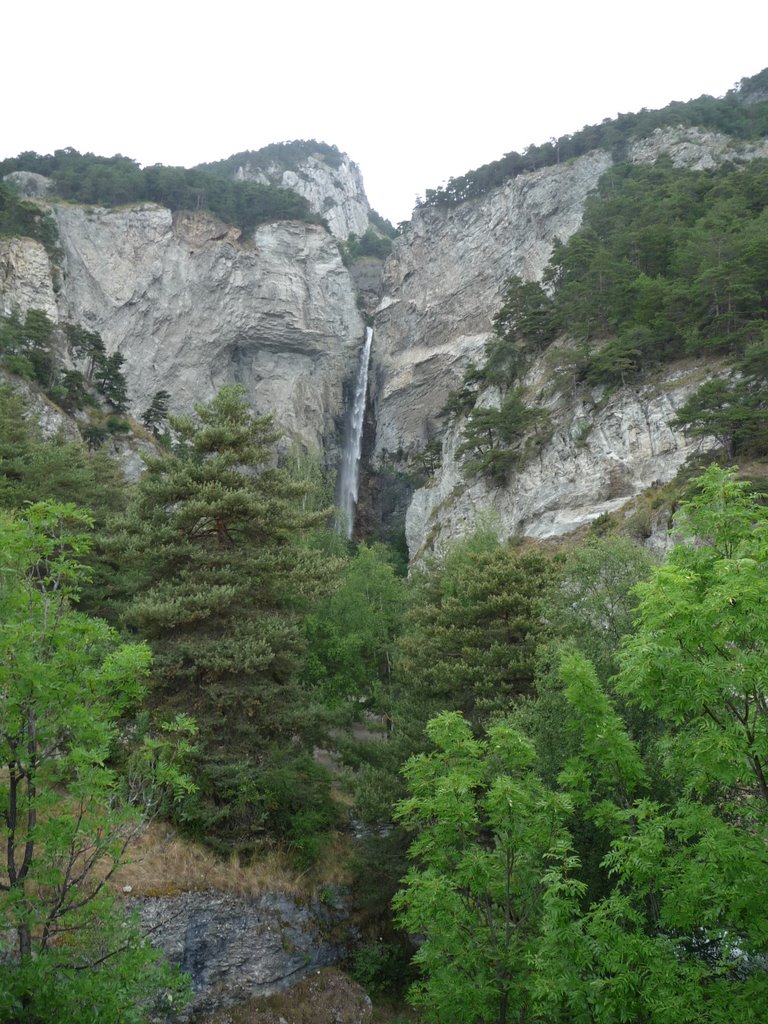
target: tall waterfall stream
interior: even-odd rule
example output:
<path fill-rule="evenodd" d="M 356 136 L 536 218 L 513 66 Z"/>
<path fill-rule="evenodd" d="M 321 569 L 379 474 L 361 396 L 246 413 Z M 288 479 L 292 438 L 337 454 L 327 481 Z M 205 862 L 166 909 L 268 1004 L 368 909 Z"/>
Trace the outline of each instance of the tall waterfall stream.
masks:
<path fill-rule="evenodd" d="M 361 456 L 369 367 L 373 335 L 373 328 L 367 327 L 358 365 L 355 384 L 354 398 L 344 440 L 338 486 L 338 507 L 340 514 L 338 520 L 338 530 L 350 539 L 353 533 L 355 513 L 358 499 L 360 460 Z"/>

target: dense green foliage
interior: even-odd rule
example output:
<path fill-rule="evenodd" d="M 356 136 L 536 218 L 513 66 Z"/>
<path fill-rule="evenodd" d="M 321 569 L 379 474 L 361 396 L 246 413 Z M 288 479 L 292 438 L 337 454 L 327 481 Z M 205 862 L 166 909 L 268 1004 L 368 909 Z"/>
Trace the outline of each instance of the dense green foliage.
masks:
<path fill-rule="evenodd" d="M 119 776 L 106 763 L 116 744 L 118 719 L 141 700 L 150 654 L 145 645 L 123 644 L 105 622 L 89 618 L 73 609 L 86 568 L 80 560 L 87 551 L 89 518 L 71 505 L 35 504 L 19 520 L 0 515 L 0 758 L 0 814 L 4 853 L 0 874 L 0 930 L 16 935 L 14 965 L 5 964 L 0 982 L 0 1016 L 5 1020 L 44 1021 L 54 1019 L 124 1021 L 141 1019 L 146 1005 L 166 986 L 177 987 L 159 957 L 117 905 L 108 885 L 145 813 L 151 813 L 157 786 L 188 790 L 190 784 L 158 747 L 152 753 L 153 776 L 141 779 L 143 806 L 138 808 Z M 138 756 L 133 764 L 151 762 Z"/>
<path fill-rule="evenodd" d="M 359 716 L 363 710 L 390 718 L 392 711 L 393 664 L 396 639 L 402 626 L 405 598 L 402 580 L 396 574 L 389 553 L 382 545 L 368 546 L 362 544 L 344 568 L 335 591 L 306 617 L 305 625 L 310 651 L 305 671 L 319 692 L 320 704 L 333 713 L 333 720 L 351 720 Z"/>
<path fill-rule="evenodd" d="M 372 986 L 394 986 L 406 939 L 395 935 L 382 905 L 403 878 L 395 906 L 402 928 L 425 937 L 417 951 L 414 996 L 425 1021 L 683 1024 L 694 1013 L 704 1024 L 748 1024 L 768 1006 L 763 905 L 768 756 L 765 740 L 766 510 L 723 470 L 709 470 L 676 518 L 685 542 L 657 570 L 628 540 L 598 539 L 555 558 L 478 533 L 403 581 L 382 548 L 362 546 L 352 555 L 314 529 L 324 519 L 322 474 L 310 458 L 294 452 L 285 470 L 274 465 L 275 433 L 267 420 L 252 417 L 239 390 L 226 389 L 193 417 L 171 421 L 176 447 L 154 457 L 119 525 L 109 516 L 122 502 L 106 483 L 107 457 L 70 443 L 44 443 L 24 417 L 24 403 L 7 388 L 0 395 L 3 504 L 10 509 L 48 493 L 89 495 L 103 534 L 98 551 L 87 553 L 75 533 L 42 530 L 51 566 L 31 579 L 4 574 L 4 644 L 13 650 L 15 680 L 35 678 L 41 729 L 65 729 L 49 774 L 57 797 L 56 835 L 44 844 L 52 859 L 66 855 L 70 803 L 87 790 L 101 806 L 101 785 L 155 800 L 134 768 L 153 759 L 113 757 L 114 708 L 94 700 L 94 681 L 119 667 L 121 643 L 109 627 L 71 609 L 69 589 L 56 585 L 61 643 L 43 634 L 38 610 L 53 572 L 73 566 L 84 596 L 93 603 L 94 585 L 82 579 L 82 563 L 112 574 L 95 599 L 154 649 L 151 711 L 193 712 L 199 720 L 199 752 L 189 763 L 198 791 L 167 805 L 178 821 L 223 850 L 255 850 L 260 842 L 281 842 L 309 869 L 337 818 L 325 772 L 310 756 L 313 743 L 331 744 L 354 775 L 358 814 L 372 822 L 391 822 L 393 802 L 401 800 L 396 830 L 369 835 L 359 852 L 360 908 L 386 941 L 364 943 L 353 964 Z M 99 889 L 87 930 L 15 965 L 0 984 L 3 1005 L 88 1020 L 86 1007 L 99 1007 L 97 1019 L 143 1019 L 149 998 L 168 982 L 147 970 L 147 949 L 101 901 Z M 2 548 L 5 559 L 29 559 L 31 535 L 12 523 Z M 37 940 L 44 889 L 6 906 L 30 913 L 29 942 Z M 92 970 L 68 971 L 111 945 L 117 926 L 126 949 Z M 61 755 L 75 735 L 107 743 L 72 764 Z M 49 716 L 44 679 L 69 696 L 66 715 Z M 104 700 L 141 699 L 141 687 L 125 683 Z M 118 832 L 134 818 L 120 801 L 111 800 Z M 403 860 L 405 830 L 413 836 L 409 871 Z M 24 840 L 17 828 L 11 845 L 18 865 Z M 7 732 L 17 713 L 9 706 L 2 718 Z M 40 860 L 49 882 L 59 868 Z M 75 691 L 89 686 L 87 710 Z M 357 740 L 342 734 L 355 721 Z"/>
<path fill-rule="evenodd" d="M 424 1010 L 423 1019 L 430 1024 L 464 1024 L 468 1021 L 524 1021 L 530 1019 L 533 954 L 542 912 L 542 893 L 547 854 L 568 842 L 562 824 L 570 804 L 546 789 L 531 770 L 535 757 L 532 746 L 506 722 L 489 726 L 486 740 L 476 740 L 461 715 L 452 711 L 430 721 L 427 731 L 436 751 L 412 758 L 403 769 L 411 795 L 399 804 L 396 816 L 416 835 L 409 853 L 419 866 L 412 868 L 394 902 L 404 928 L 424 937 L 414 958 L 424 977 L 412 990 L 412 1000 Z"/>
<path fill-rule="evenodd" d="M 0 317 L 0 365 L 10 373 L 37 383 L 52 400 L 66 412 L 71 414 L 89 407 L 93 420 L 99 420 L 100 403 L 105 404 L 107 413 L 126 413 L 128 401 L 127 381 L 122 369 L 125 359 L 118 351 L 107 355 L 101 336 L 73 323 L 54 323 L 43 310 L 29 308 L 23 320 L 15 313 Z M 64 369 L 61 364 L 61 351 L 65 344 L 74 360 L 81 363 L 84 369 Z"/>
<path fill-rule="evenodd" d="M 649 367 L 685 353 L 740 351 L 763 336 L 768 305 L 768 165 L 760 160 L 737 169 L 727 166 L 713 172 L 693 172 L 674 169 L 669 162 L 660 159 L 653 167 L 620 164 L 607 172 L 588 204 L 582 229 L 564 245 L 556 245 L 546 278 L 553 290 L 554 315 L 557 326 L 580 340 L 607 339 L 579 372 L 590 382 L 619 382 Z"/>
<path fill-rule="evenodd" d="M 249 232 L 259 224 L 277 220 L 294 219 L 321 224 L 321 219 L 310 211 L 306 200 L 295 192 L 255 182 L 238 182 L 204 169 L 190 169 L 158 165 L 142 168 L 132 159 L 118 155 L 109 158 L 80 153 L 72 149 L 63 149 L 48 155 L 27 152 L 0 162 L 0 176 L 16 170 L 32 171 L 51 177 L 55 195 L 80 203 L 112 206 L 142 201 L 156 202 L 173 210 L 208 209 L 223 220 Z"/>
<path fill-rule="evenodd" d="M 343 261 L 347 265 L 363 257 L 373 257 L 379 259 L 385 259 L 391 251 L 392 247 L 391 237 L 383 236 L 369 227 L 361 238 L 351 233 L 346 242 L 340 244 L 340 249 Z"/>
<path fill-rule="evenodd" d="M 766 885 L 764 847 L 768 816 L 765 646 L 768 596 L 765 577 L 768 513 L 731 474 L 712 467 L 676 518 L 681 537 L 699 542 L 679 544 L 639 590 L 639 617 L 622 644 L 619 675 L 607 688 L 581 654 L 563 652 L 557 718 L 566 728 L 559 749 L 550 728 L 548 758 L 561 766 L 541 783 L 531 746 L 509 723 L 489 724 L 480 744 L 457 715 L 443 715 L 428 726 L 437 751 L 414 758 L 405 769 L 412 796 L 401 805 L 400 816 L 418 835 L 410 850 L 414 863 L 397 901 L 405 926 L 426 936 L 415 957 L 424 977 L 412 994 L 428 1020 L 539 1021 L 549 1024 L 611 1024 L 621 1020 L 654 1024 L 749 1022 L 762 1018 L 768 1008 L 767 933 L 760 894 Z M 563 599 L 586 611 L 604 638 L 629 628 L 626 583 L 638 573 L 615 550 L 611 570 L 601 577 L 595 560 L 584 558 L 565 574 Z M 519 720 L 527 725 L 553 720 L 552 691 L 543 683 Z M 588 875 L 595 870 L 573 851 L 573 840 L 588 829 L 602 859 L 600 886 Z M 600 630 L 599 604 L 615 609 L 612 627 Z"/>
<path fill-rule="evenodd" d="M 658 128 L 682 125 L 699 127 L 722 132 L 741 139 L 758 138 L 768 133 L 768 97 L 766 93 L 767 69 L 750 78 L 744 79 L 722 99 L 705 96 L 686 102 L 672 102 L 666 107 L 656 111 L 644 110 L 635 114 L 624 114 L 539 145 L 529 145 L 523 153 L 511 152 L 500 159 L 448 181 L 447 185 L 427 190 L 421 207 L 451 205 L 480 196 L 519 175 L 539 168 L 558 164 L 600 148 L 609 150 L 622 160 L 627 144 L 650 134 Z"/>
<path fill-rule="evenodd" d="M 403 580 L 386 549 L 372 544 L 349 550 L 326 528 L 328 489 L 321 462 L 297 448 L 281 457 L 271 422 L 252 416 L 240 389 L 226 389 L 191 417 L 169 418 L 170 395 L 158 390 L 142 418 L 164 444 L 128 497 L 108 456 L 62 438 L 44 443 L 18 393 L 0 387 L 0 505 L 16 513 L 38 499 L 76 500 L 92 511 L 96 545 L 51 529 L 51 508 L 2 522 L 0 702 L 1 787 L 18 791 L 2 798 L 8 869 L 0 878 L 2 920 L 19 939 L 0 985 L 0 1013 L 44 1019 L 142 1020 L 161 980 L 136 932 L 113 914 L 101 888 L 80 908 L 61 864 L 83 835 L 115 859 L 141 803 L 162 808 L 190 833 L 226 853 L 279 844 L 310 872 L 341 813 L 313 747 L 330 749 L 355 797 L 354 817 L 375 826 L 356 849 L 356 896 L 364 937 L 353 968 L 373 988 L 395 987 L 410 936 L 418 935 L 413 996 L 425 1021 L 488 1024 L 753 1024 L 768 1015 L 765 840 L 768 823 L 766 509 L 730 474 L 714 468 L 693 484 L 676 519 L 682 541 L 660 566 L 626 540 L 596 538 L 556 555 L 477 532 Z M 762 161 L 693 174 L 662 160 L 652 167 L 616 164 L 602 180 L 576 235 L 556 247 L 544 285 L 510 279 L 482 365 L 471 367 L 447 411 L 466 420 L 460 450 L 469 471 L 502 483 L 547 441 L 549 419 L 525 384 L 526 371 L 554 340 L 562 380 L 592 387 L 631 384 L 669 359 L 713 357 L 731 366 L 727 377 L 706 383 L 679 411 L 676 423 L 695 435 L 718 437 L 729 457 L 767 452 L 768 171 Z M 92 430 L 106 430 L 106 408 L 121 427 L 121 368 L 97 336 L 77 325 L 56 325 L 35 311 L 0 323 L 2 361 L 72 412 L 91 413 Z M 114 737 L 129 700 L 143 711 L 143 728 L 125 733 L 155 745 L 162 714 L 181 712 L 197 717 L 200 741 L 189 765 L 197 790 L 162 799 L 140 772 L 155 756 L 115 750 Z M 680 105 L 675 122 L 721 126 L 745 137 L 764 128 L 765 101 L 742 102 L 765 85 L 759 75 L 723 100 Z M 30 712 L 52 748 L 34 794 L 23 795 Z M 149 182 L 194 206 L 206 203 L 174 169 L 159 169 Z M 617 152 L 650 113 L 596 131 Z M 148 173 L 117 157 L 101 181 L 105 189 Z M 54 896 L 53 930 L 71 913 L 83 929 L 42 946 Z M 155 656 L 148 695 L 129 670 L 145 657 L 146 643 Z M 57 568 L 74 567 L 81 611 L 74 611 L 74 582 L 50 592 Z M 528 151 L 529 164 L 572 156 L 561 139 L 547 152 Z M 100 163 L 75 163 L 87 187 L 99 190 Z M 40 802 L 40 825 L 21 822 L 22 802 Z M 78 369 L 60 372 L 54 355 L 66 343 Z M 456 200 L 486 187 L 481 177 L 455 187 Z M 432 444 L 416 471 L 427 475 L 440 457 Z M 103 613 L 132 643 L 82 612 Z M 283 152 L 286 162 L 306 157 L 302 142 Z M 396 889 L 397 935 L 387 904 Z M 29 573 L 31 550 L 50 545 Z M 121 950 L 100 964 L 95 952 Z M 226 175 L 224 164 L 198 173 Z"/>
<path fill-rule="evenodd" d="M 426 572 L 415 580 L 411 614 L 401 642 L 398 665 L 405 689 L 418 683 L 419 699 L 428 707 L 428 715 L 444 709 L 462 711 L 475 723 L 509 707 L 512 701 L 531 690 L 534 674 L 533 654 L 547 627 L 542 598 L 554 574 L 550 559 L 538 552 L 526 551 L 498 543 L 492 534 L 478 536 L 453 549 L 436 571 Z"/>
<path fill-rule="evenodd" d="M 0 387 L 0 507 L 19 510 L 26 504 L 43 499 L 76 503 L 88 510 L 99 527 L 103 527 L 109 515 L 122 507 L 125 494 L 125 482 L 118 466 L 103 452 L 89 452 L 84 444 L 60 436 L 46 441 L 37 426 L 24 399 L 6 384 Z"/>
<path fill-rule="evenodd" d="M 480 474 L 501 486 L 508 478 L 511 471 L 522 468 L 538 450 L 544 446 L 550 438 L 549 417 L 546 411 L 539 407 L 527 405 L 521 391 L 514 388 L 506 394 L 498 407 L 476 405 L 469 414 L 463 434 L 464 440 L 457 449 L 457 456 L 470 455 L 464 467 L 468 475 Z"/>
<path fill-rule="evenodd" d="M 625 644 L 617 687 L 625 699 L 655 714 L 664 727 L 652 748 L 669 792 L 663 800 L 648 791 L 654 766 L 642 758 L 585 665 L 572 661 L 562 666 L 569 699 L 579 717 L 582 746 L 561 779 L 612 839 L 605 863 L 611 872 L 612 890 L 593 906 L 579 907 L 577 882 L 557 871 L 549 895 L 546 953 L 552 973 L 542 986 L 549 1007 L 559 1006 L 573 1021 L 629 1019 L 655 1021 L 749 1021 L 763 1015 L 768 1004 L 765 920 L 755 897 L 765 883 L 764 841 L 767 818 L 764 648 L 766 640 L 765 542 L 767 513 L 731 475 L 713 468 L 701 479 L 702 493 L 685 506 L 678 520 L 682 536 L 701 540 L 676 547 L 648 584 L 642 586 L 639 629 Z"/>

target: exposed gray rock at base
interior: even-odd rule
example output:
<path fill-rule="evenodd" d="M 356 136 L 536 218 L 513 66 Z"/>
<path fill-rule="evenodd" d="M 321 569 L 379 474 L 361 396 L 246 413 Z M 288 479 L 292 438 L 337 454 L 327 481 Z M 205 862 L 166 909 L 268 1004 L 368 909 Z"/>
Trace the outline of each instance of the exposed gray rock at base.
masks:
<path fill-rule="evenodd" d="M 251 1024 L 365 1024 L 372 1018 L 372 1004 L 370 998 L 362 987 L 342 972 L 334 968 L 325 968 L 312 972 L 288 991 L 264 1000 L 252 1000 L 238 1009 L 237 1016 L 238 1023 L 246 1020 Z M 225 1010 L 206 1020 L 205 1024 L 233 1024 L 234 1016 Z"/>
<path fill-rule="evenodd" d="M 210 892 L 201 892 L 145 899 L 136 903 L 143 926 L 171 962 L 190 974 L 195 996 L 190 1012 L 194 1014 L 212 1011 L 258 995 L 270 995 L 296 982 L 309 972 L 337 962 L 344 954 L 346 911 L 340 901 L 302 903 L 286 895 L 273 893 L 250 897 Z"/>

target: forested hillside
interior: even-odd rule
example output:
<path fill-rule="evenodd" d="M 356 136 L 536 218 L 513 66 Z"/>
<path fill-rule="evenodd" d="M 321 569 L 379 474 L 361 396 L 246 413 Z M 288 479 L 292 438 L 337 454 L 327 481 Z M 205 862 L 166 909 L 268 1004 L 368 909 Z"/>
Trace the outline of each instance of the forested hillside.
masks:
<path fill-rule="evenodd" d="M 547 142 L 528 146 L 522 154 L 512 151 L 500 159 L 448 181 L 446 185 L 427 190 L 420 205 L 425 207 L 451 205 L 482 195 L 521 174 L 547 166 L 551 166 L 600 148 L 610 150 L 618 160 L 625 159 L 627 146 L 634 140 L 646 137 L 656 129 L 672 126 L 694 126 L 721 132 L 729 136 L 744 140 L 763 137 L 768 131 L 768 68 L 753 77 L 744 79 L 722 98 L 703 96 L 687 102 L 674 102 L 659 110 L 643 110 L 638 113 L 628 113 Z"/>

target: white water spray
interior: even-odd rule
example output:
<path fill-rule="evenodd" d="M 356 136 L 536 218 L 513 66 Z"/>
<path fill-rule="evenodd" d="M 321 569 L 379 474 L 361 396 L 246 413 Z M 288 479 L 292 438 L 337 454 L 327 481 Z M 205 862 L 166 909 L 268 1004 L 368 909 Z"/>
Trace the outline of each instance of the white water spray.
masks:
<path fill-rule="evenodd" d="M 344 440 L 338 487 L 338 505 L 340 513 L 337 529 L 351 539 L 354 525 L 354 518 L 358 500 L 359 474 L 367 391 L 368 374 L 373 334 L 373 329 L 367 326 L 357 371 L 353 403 Z"/>

